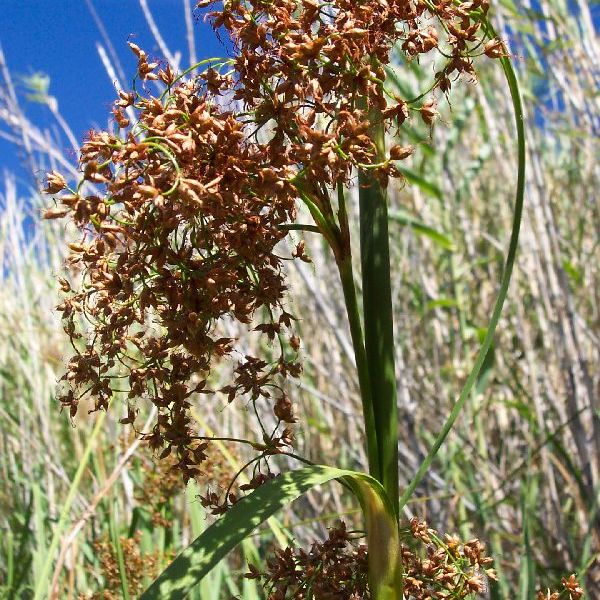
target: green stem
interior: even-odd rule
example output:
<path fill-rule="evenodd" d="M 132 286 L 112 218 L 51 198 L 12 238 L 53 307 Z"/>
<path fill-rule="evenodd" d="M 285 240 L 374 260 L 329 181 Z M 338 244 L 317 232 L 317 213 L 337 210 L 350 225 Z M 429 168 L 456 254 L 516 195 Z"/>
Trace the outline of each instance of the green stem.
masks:
<path fill-rule="evenodd" d="M 317 229 L 325 238 L 328 242 L 336 258 L 339 251 L 337 231 L 332 223 L 325 215 L 320 206 L 315 202 L 315 198 L 313 198 L 306 188 L 305 182 L 300 179 L 294 182 L 300 197 L 309 211 L 315 222 Z"/>
<path fill-rule="evenodd" d="M 388 494 L 396 515 L 398 517 L 398 413 L 397 409 L 392 305 L 389 248 L 387 194 L 378 181 L 370 172 L 361 171 L 359 175 L 360 234 L 365 342 L 371 385 L 374 415 L 377 434 L 382 485 Z M 381 159 L 385 154 L 384 130 L 379 117 L 375 115 L 370 119 L 373 124 L 371 135 Z"/>
<path fill-rule="evenodd" d="M 377 434 L 372 398 L 371 387 L 367 358 L 363 336 L 354 280 L 351 255 L 347 254 L 338 264 L 353 346 L 361 396 L 365 430 L 368 462 L 370 475 L 376 479 L 381 480 Z"/>
<path fill-rule="evenodd" d="M 497 298 L 493 310 L 484 340 L 478 352 L 474 365 L 460 394 L 447 420 L 413 479 L 400 498 L 400 509 L 405 505 L 427 472 L 445 439 L 452 428 L 476 381 L 492 343 L 509 287 L 516 255 L 523 209 L 525 180 L 525 166 L 526 160 L 524 119 L 517 78 L 509 58 L 505 57 L 500 59 L 509 88 L 513 104 L 517 135 L 518 159 L 518 171 L 516 195 L 511 235 L 504 269 Z M 492 38 L 496 35 L 491 25 L 486 21 L 484 25 L 487 34 Z"/>
<path fill-rule="evenodd" d="M 299 224 L 294 223 L 290 224 L 282 224 L 278 226 L 278 229 L 285 231 L 301 231 L 317 233 L 321 233 L 321 229 L 317 226 L 308 224 Z"/>
<path fill-rule="evenodd" d="M 390 537 L 397 539 L 398 531 L 398 512 L 397 508 L 398 492 L 397 425 L 395 393 L 395 379 L 393 359 L 393 333 L 391 317 L 391 291 L 389 295 L 389 335 L 385 338 L 388 344 L 391 335 L 391 381 L 389 369 L 387 383 L 392 383 L 393 413 L 383 426 L 377 422 L 377 407 L 374 394 L 375 389 L 373 374 L 378 377 L 380 372 L 371 370 L 377 359 L 368 356 L 369 348 L 363 337 L 360 314 L 354 281 L 349 226 L 343 187 L 338 184 L 339 254 L 336 258 L 341 280 L 354 350 L 362 402 L 369 469 L 370 474 L 383 485 L 389 510 L 375 512 L 386 515 L 387 525 L 382 527 L 382 522 L 370 520 L 371 510 L 365 513 L 369 535 L 369 582 L 373 600 L 401 600 L 403 596 L 403 583 L 402 560 L 400 554 L 389 553 L 389 549 L 400 546 L 390 545 Z M 367 299 L 374 299 L 368 292 L 365 297 L 365 328 L 378 320 L 369 319 Z M 381 433 L 393 436 L 392 443 L 382 444 L 380 437 Z M 387 207 L 384 206 L 385 232 L 387 249 Z M 387 255 L 387 279 L 389 283 L 389 249 Z M 361 204 L 361 234 L 362 230 L 363 209 Z M 366 249 L 361 237 L 361 250 Z M 386 359 L 390 359 L 390 354 L 386 352 Z M 365 270 L 363 261 L 363 283 Z M 389 393 L 389 389 L 384 389 L 383 393 Z"/>
<path fill-rule="evenodd" d="M 123 600 L 130 600 L 129 587 L 127 577 L 125 561 L 123 550 L 119 536 L 118 527 L 116 521 L 116 501 L 109 515 L 109 527 L 112 540 L 112 544 L 116 554 L 119 579 Z"/>

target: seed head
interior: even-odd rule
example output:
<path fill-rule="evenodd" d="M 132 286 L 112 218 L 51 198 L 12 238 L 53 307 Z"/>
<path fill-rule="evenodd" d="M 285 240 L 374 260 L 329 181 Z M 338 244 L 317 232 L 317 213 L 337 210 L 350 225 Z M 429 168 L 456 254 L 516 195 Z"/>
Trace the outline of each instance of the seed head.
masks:
<path fill-rule="evenodd" d="M 56 194 L 67 188 L 67 183 L 64 177 L 58 172 L 54 170 L 47 174 L 47 186 L 44 190 L 45 193 L 50 194 Z"/>
<path fill-rule="evenodd" d="M 45 215 L 48 219 L 68 215 L 82 233 L 80 242 L 72 246 L 68 264 L 81 273 L 81 285 L 66 288 L 60 308 L 75 350 L 63 379 L 68 389 L 59 400 L 74 416 L 86 395 L 93 397 L 95 410 L 108 408 L 117 379 L 130 407 L 123 424 L 134 426 L 140 402 L 156 406 L 157 421 L 143 436 L 156 454 L 173 461 L 186 479 L 198 476 L 206 456 L 189 410 L 194 396 L 209 404 L 212 396 L 221 392 L 230 404 L 239 398 L 261 407 L 276 427 L 268 440 L 258 442 L 257 450 L 265 454 L 278 453 L 294 439 L 287 425 L 296 421 L 291 400 L 285 393 L 285 379 L 300 375 L 293 316 L 285 309 L 287 288 L 280 242 L 288 235 L 300 198 L 322 208 L 325 214 L 336 214 L 329 198 L 338 186 L 348 186 L 358 170 L 369 170 L 383 187 L 400 174 L 392 161 L 405 159 L 415 150 L 410 146 L 392 146 L 389 160 L 382 160 L 369 134 L 374 113 L 387 130 L 403 125 L 414 105 L 397 97 L 389 107 L 384 84 L 392 50 L 402 44 L 408 58 L 439 51 L 448 58 L 436 85 L 445 91 L 461 73 L 474 74 L 469 48 L 477 46 L 480 24 L 471 11 L 487 8 L 480 0 L 465 4 L 408 2 L 401 0 L 336 0 L 325 5 L 317 0 L 247 1 L 220 3 L 203 0 L 199 8 L 219 7 L 206 15 L 215 29 L 225 31 L 233 46 L 232 57 L 185 80 L 130 41 L 140 79 L 155 80 L 162 91 L 120 91 L 112 113 L 119 132 L 90 131 L 80 149 L 77 192 L 64 193 Z M 221 332 L 232 323 L 281 350 L 269 362 L 240 350 L 237 340 Z M 232 361 L 232 377 L 217 390 L 208 387 L 217 362 Z M 431 126 L 437 114 L 434 98 L 427 98 L 420 109 L 421 118 Z M 67 180 L 54 171 L 48 175 L 48 193 L 64 192 Z M 292 258 L 311 261 L 301 240 L 292 252 Z M 343 246 L 330 234 L 334 253 Z"/>
<path fill-rule="evenodd" d="M 484 49 L 484 54 L 490 58 L 494 59 L 503 57 L 507 55 L 505 46 L 503 42 L 498 38 L 494 38 L 485 44 Z"/>

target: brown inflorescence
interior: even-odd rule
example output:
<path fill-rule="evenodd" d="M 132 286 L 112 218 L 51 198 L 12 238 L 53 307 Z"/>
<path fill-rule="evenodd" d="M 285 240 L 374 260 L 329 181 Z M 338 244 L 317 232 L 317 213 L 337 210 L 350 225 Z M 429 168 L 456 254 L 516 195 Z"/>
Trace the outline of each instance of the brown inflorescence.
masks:
<path fill-rule="evenodd" d="M 537 595 L 537 600 L 558 600 L 562 599 L 569 600 L 578 600 L 584 596 L 584 591 L 579 582 L 575 574 L 571 574 L 568 578 L 564 577 L 562 578 L 560 591 L 553 591 L 549 589 L 545 592 L 539 591 Z"/>
<path fill-rule="evenodd" d="M 75 193 L 61 197 L 85 236 L 81 243 L 71 245 L 70 264 L 82 267 L 84 280 L 78 290 L 71 292 L 66 281 L 62 284 L 69 295 L 61 306 L 67 330 L 76 343 L 81 336 L 75 321 L 83 314 L 92 325 L 89 336 L 78 343 L 64 379 L 71 385 L 61 399 L 74 415 L 84 392 L 95 398 L 95 409 L 106 409 L 113 392 L 112 377 L 125 370 L 130 401 L 146 397 L 160 410 L 155 427 L 144 437 L 165 458 L 176 448 L 179 467 L 187 479 L 205 459 L 206 442 L 196 441 L 188 412 L 190 394 L 207 392 L 206 382 L 213 361 L 232 352 L 234 339 L 215 335 L 218 322 L 228 318 L 249 325 L 259 310 L 269 319 L 253 327 L 271 338 L 293 323 L 282 303 L 285 287 L 279 258 L 273 248 L 286 234 L 277 227 L 294 219 L 295 209 L 288 165 L 276 166 L 260 145 L 247 143 L 242 122 L 207 101 L 196 82 L 178 85 L 170 92 L 168 105 L 149 99 L 138 98 L 140 139 L 130 132 L 122 138 L 104 132 L 91 134 L 82 148 L 81 161 L 85 179 L 105 188 L 103 195 Z M 282 355 L 273 364 L 247 355 L 236 368 L 234 381 L 226 389 L 230 402 L 240 392 L 254 399 L 273 395 L 273 377 L 282 372 L 298 374 L 299 366 Z M 294 421 L 291 410 L 279 411 L 288 422 Z M 123 423 L 134 422 L 136 413 L 133 407 Z M 275 410 L 284 400 L 274 400 Z"/>
<path fill-rule="evenodd" d="M 492 566 L 493 560 L 486 554 L 484 544 L 478 539 L 472 539 L 462 543 L 457 537 L 446 534 L 442 537 L 437 531 L 428 527 L 425 521 L 413 517 L 406 531 L 415 542 L 404 545 L 402 551 L 405 578 L 404 583 L 406 596 L 417 600 L 451 598 L 470 598 L 486 592 L 489 579 L 496 580 L 496 574 Z"/>
<path fill-rule="evenodd" d="M 121 569 L 113 542 L 106 538 L 96 540 L 93 545 L 94 552 L 99 561 L 103 580 L 102 590 L 86 596 L 81 595 L 79 600 L 116 600 L 123 597 L 122 587 L 124 579 L 128 588 L 128 593 L 137 597 L 143 592 L 145 581 L 156 576 L 159 569 L 159 559 L 163 558 L 158 551 L 148 554 L 140 553 L 141 532 L 136 532 L 133 537 L 120 537 L 118 542 L 121 547 L 125 572 L 121 574 Z"/>
<path fill-rule="evenodd" d="M 343 522 L 338 522 L 329 532 L 328 538 L 323 542 L 314 542 L 308 552 L 304 550 L 288 548 L 276 550 L 271 558 L 267 559 L 267 570 L 264 575 L 255 567 L 251 565 L 245 577 L 252 579 L 261 579 L 268 594 L 268 600 L 304 599 L 311 598 L 318 600 L 360 600 L 369 598 L 367 568 L 367 549 L 365 545 L 355 543 Z"/>
<path fill-rule="evenodd" d="M 399 47 L 409 59 L 439 49 L 443 65 L 431 90 L 449 91 L 453 78 L 463 73 L 473 76 L 471 55 L 481 44 L 481 15 L 487 11 L 487 0 L 456 4 L 447 0 L 377 0 L 320 2 L 316 0 L 233 0 L 208 15 L 215 29 L 226 32 L 234 47 L 232 58 L 212 62 L 207 69 L 188 79 L 150 59 L 135 43 L 130 45 L 138 60 L 138 78 L 163 87 L 157 96 L 146 90 L 121 91 L 113 110 L 116 132 L 91 131 L 80 151 L 81 181 L 72 189 L 59 173 L 50 173 L 46 192 L 57 196 L 57 204 L 46 211 L 46 218 L 69 217 L 81 231 L 81 241 L 71 244 L 70 265 L 81 273 L 79 285 L 60 280 L 66 296 L 60 308 L 75 350 L 63 379 L 67 386 L 59 399 L 74 417 L 84 396 L 93 398 L 94 410 L 107 409 L 116 388 L 127 394 L 128 414 L 121 422 L 134 425 L 141 399 L 156 406 L 159 414 L 151 430 L 141 433 L 159 457 L 171 456 L 185 480 L 200 474 L 208 443 L 197 435 L 189 410 L 191 395 L 215 393 L 208 382 L 215 362 L 227 357 L 236 361 L 232 380 L 220 389 L 231 403 L 237 398 L 269 403 L 276 427 L 260 441 L 265 454 L 278 452 L 291 442 L 294 407 L 282 388 L 282 379 L 299 375 L 298 339 L 293 330 L 294 318 L 286 308 L 283 257 L 276 250 L 295 218 L 298 198 L 308 206 L 337 257 L 346 250 L 335 224 L 335 209 L 328 194 L 338 185 L 348 185 L 356 170 L 371 170 L 383 185 L 399 174 L 393 162 L 410 157 L 413 147 L 397 145 L 384 157 L 372 141 L 371 128 L 379 123 L 388 129 L 398 127 L 414 112 L 430 125 L 437 116 L 435 99 L 430 95 L 412 101 L 389 95 L 384 85 L 392 48 Z M 227 322 L 237 323 L 279 344 L 280 352 L 271 361 L 237 352 L 235 339 L 222 333 Z M 301 242 L 289 258 L 309 259 Z M 484 49 L 489 55 L 501 55 L 500 42 Z"/>
<path fill-rule="evenodd" d="M 269 593 L 269 600 L 301 599 L 311 597 L 317 600 L 362 600 L 370 598 L 368 583 L 368 551 L 366 546 L 358 543 L 340 522 L 330 530 L 327 541 L 314 543 L 309 551 L 288 548 L 276 550 L 273 558 L 267 561 L 267 569 L 265 574 L 252 565 L 245 577 L 261 579 Z M 422 600 L 452 598 L 457 599 L 468 598 L 484 593 L 489 579 L 496 579 L 496 574 L 491 567 L 492 559 L 486 556 L 484 545 L 476 539 L 462 543 L 455 537 L 446 535 L 443 540 L 435 530 L 428 528 L 427 523 L 414 518 L 406 529 L 406 544 L 402 548 L 404 597 L 413 600 Z"/>

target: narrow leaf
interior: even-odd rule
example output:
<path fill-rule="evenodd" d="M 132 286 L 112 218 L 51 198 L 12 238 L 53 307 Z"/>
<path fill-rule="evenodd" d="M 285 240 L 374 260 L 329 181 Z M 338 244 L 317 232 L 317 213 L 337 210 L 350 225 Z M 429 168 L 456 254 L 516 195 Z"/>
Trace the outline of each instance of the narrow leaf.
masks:
<path fill-rule="evenodd" d="M 424 193 L 438 200 L 443 201 L 443 196 L 441 190 L 434 184 L 428 181 L 422 176 L 416 172 L 407 168 L 396 165 L 399 171 L 409 183 L 417 186 Z"/>
<path fill-rule="evenodd" d="M 500 286 L 487 328 L 487 332 L 475 359 L 475 363 L 469 374 L 460 394 L 436 439 L 412 480 L 403 493 L 399 501 L 400 509 L 404 506 L 428 471 L 439 450 L 453 426 L 459 414 L 474 386 L 493 342 L 494 336 L 508 291 L 516 256 L 524 203 L 526 155 L 524 118 L 518 82 L 511 62 L 508 57 L 504 57 L 500 60 L 512 99 L 517 137 L 518 164 L 516 193 L 511 234 L 503 272 L 501 277 Z M 483 23 L 484 29 L 489 38 L 497 37 L 492 25 L 484 18 Z"/>
<path fill-rule="evenodd" d="M 418 218 L 407 211 L 403 210 L 395 210 L 389 212 L 389 219 L 400 224 L 409 226 L 418 234 L 426 236 L 433 242 L 445 250 L 454 251 L 454 243 L 450 237 L 421 221 Z"/>

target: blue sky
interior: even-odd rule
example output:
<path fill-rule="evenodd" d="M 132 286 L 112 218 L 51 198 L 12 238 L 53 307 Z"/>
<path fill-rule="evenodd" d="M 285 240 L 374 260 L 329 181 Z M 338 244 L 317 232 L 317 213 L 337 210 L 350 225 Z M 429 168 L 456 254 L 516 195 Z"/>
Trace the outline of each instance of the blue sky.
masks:
<path fill-rule="evenodd" d="M 78 140 L 92 127 L 104 127 L 115 95 L 114 86 L 101 63 L 96 47 L 97 42 L 105 43 L 88 5 L 93 6 L 117 52 L 125 74 L 125 88 L 135 72 L 135 60 L 125 42 L 133 40 L 151 55 L 162 56 L 150 32 L 138 0 L 3 0 L 0 22 L 0 44 L 19 91 L 22 109 L 38 126 L 49 126 L 54 123 L 47 108 L 26 100 L 26 91 L 18 78 L 38 72 L 46 74 L 50 80 L 49 94 L 56 97 L 62 114 L 73 129 Z M 194 0 L 146 0 L 156 22 L 171 51 L 182 51 L 181 67 L 189 66 L 189 58 L 187 53 L 184 2 L 194 5 Z M 213 56 L 222 56 L 225 52 L 209 25 L 203 22 L 201 15 L 195 14 L 194 30 L 197 59 Z M 31 180 L 20 167 L 18 157 L 13 146 L 0 138 L 0 176 L 6 169 L 19 174 L 23 185 L 31 185 Z M 593 11 L 594 23 L 600 21 L 598 6 L 590 2 L 597 9 Z"/>
<path fill-rule="evenodd" d="M 2 16 L 0 20 L 0 41 L 9 69 L 17 84 L 23 111 L 39 125 L 48 125 L 52 123 L 48 109 L 27 101 L 24 86 L 19 83 L 19 76 L 42 72 L 50 77 L 50 95 L 57 97 L 60 110 L 79 140 L 90 127 L 106 125 L 111 103 L 115 98 L 114 86 L 101 63 L 96 47 L 97 42 L 104 41 L 85 0 L 7 0 L 2 3 Z M 134 41 L 151 55 L 161 54 L 150 32 L 138 0 L 91 0 L 121 61 L 126 76 L 125 87 L 135 74 L 135 59 L 126 44 L 128 40 Z M 151 12 L 170 50 L 182 52 L 181 67 L 189 66 L 183 0 L 146 0 Z M 209 25 L 205 24 L 199 15 L 195 14 L 194 27 L 197 57 L 222 56 L 224 51 Z M 14 147 L 0 138 L 0 174 L 6 169 L 22 173 Z M 193 8 L 193 0 L 188 0 Z"/>

